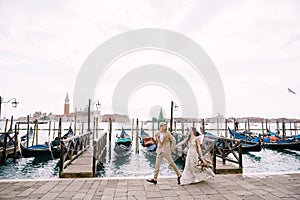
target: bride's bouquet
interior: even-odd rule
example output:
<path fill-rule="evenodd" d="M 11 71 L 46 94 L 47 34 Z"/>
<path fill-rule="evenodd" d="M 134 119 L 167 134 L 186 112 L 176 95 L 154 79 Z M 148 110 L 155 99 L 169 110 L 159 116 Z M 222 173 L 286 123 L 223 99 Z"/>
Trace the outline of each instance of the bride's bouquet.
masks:
<path fill-rule="evenodd" d="M 195 163 L 195 168 L 201 172 L 204 172 L 208 170 L 208 169 L 212 170 L 213 166 L 212 162 L 210 161 L 212 160 L 205 159 L 199 159 L 197 163 Z M 204 163 L 203 161 L 204 160 Z"/>

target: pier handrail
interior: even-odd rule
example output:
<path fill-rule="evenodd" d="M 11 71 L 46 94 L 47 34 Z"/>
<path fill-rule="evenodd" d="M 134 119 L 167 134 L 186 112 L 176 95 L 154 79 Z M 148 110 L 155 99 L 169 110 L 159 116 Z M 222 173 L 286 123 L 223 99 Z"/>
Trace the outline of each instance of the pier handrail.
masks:
<path fill-rule="evenodd" d="M 228 161 L 239 165 L 239 169 L 242 170 L 243 167 L 242 162 L 242 142 L 241 140 L 225 138 L 219 137 L 216 142 L 214 148 L 213 158 L 213 162 L 215 173 L 216 171 L 216 157 L 218 157 L 222 159 L 222 163 L 225 164 L 227 160 Z M 233 159 L 228 157 L 229 154 L 232 154 L 234 158 Z M 238 151 L 238 153 L 235 152 Z"/>
<path fill-rule="evenodd" d="M 102 162 L 101 158 L 102 160 L 105 151 L 106 151 L 107 133 L 107 132 L 103 133 L 95 140 L 97 141 L 93 141 L 93 177 L 95 177 L 97 170 L 100 165 Z"/>
<path fill-rule="evenodd" d="M 60 175 L 66 167 L 70 164 L 80 155 L 86 150 L 89 148 L 90 144 L 90 140 L 91 132 L 87 132 L 87 133 L 82 134 L 70 137 L 70 138 L 60 140 L 60 149 L 61 147 L 60 156 Z"/>

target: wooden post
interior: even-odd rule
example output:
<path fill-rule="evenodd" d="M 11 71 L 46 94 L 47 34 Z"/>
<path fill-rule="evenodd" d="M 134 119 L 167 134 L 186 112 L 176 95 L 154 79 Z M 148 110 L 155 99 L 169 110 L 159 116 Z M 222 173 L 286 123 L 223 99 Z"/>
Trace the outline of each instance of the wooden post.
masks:
<path fill-rule="evenodd" d="M 176 135 L 177 129 L 176 119 L 174 122 L 174 131 Z"/>
<path fill-rule="evenodd" d="M 29 119 L 29 115 L 27 115 L 27 130 L 26 141 L 27 149 L 29 145 L 29 122 L 30 124 Z"/>
<path fill-rule="evenodd" d="M 285 123 L 283 119 L 282 124 L 283 134 L 283 138 L 285 141 L 286 136 L 286 132 Z"/>
<path fill-rule="evenodd" d="M 88 104 L 88 131 L 90 131 L 90 119 L 91 115 L 90 117 L 91 113 L 91 99 L 89 99 Z"/>
<path fill-rule="evenodd" d="M 172 130 L 173 116 L 173 109 L 174 103 L 175 102 L 171 101 L 171 112 L 170 125 L 170 131 L 172 134 Z"/>
<path fill-rule="evenodd" d="M 204 133 L 205 135 L 205 122 L 203 117 L 202 119 L 202 131 L 201 129 L 203 135 Z"/>
<path fill-rule="evenodd" d="M 7 139 L 9 132 L 9 130 L 7 133 L 7 128 L 8 118 L 6 121 L 5 129 L 4 138 L 3 145 L 2 149 L 3 147 L 2 156 L 3 161 L 7 160 L 6 159 L 6 153 L 7 143 Z"/>
<path fill-rule="evenodd" d="M 182 135 L 184 135 L 184 119 L 182 117 L 181 123 Z"/>
<path fill-rule="evenodd" d="M 292 122 L 290 120 L 290 136 L 292 136 Z"/>
<path fill-rule="evenodd" d="M 99 120 L 97 116 L 96 121 L 96 137 L 98 140 L 98 136 L 99 126 L 98 128 Z"/>
<path fill-rule="evenodd" d="M 132 120 L 132 127 L 131 128 L 132 136 L 131 140 L 133 141 L 134 133 L 134 117 Z"/>
<path fill-rule="evenodd" d="M 276 120 L 277 132 L 279 136 L 280 132 L 279 122 L 280 121 Z"/>
<path fill-rule="evenodd" d="M 64 148 L 63 140 L 61 138 L 61 134 L 62 130 L 60 129 L 62 129 L 61 122 L 61 118 L 59 118 L 58 132 L 58 136 L 60 143 L 60 162 L 59 162 L 60 164 L 59 169 L 60 169 L 59 173 L 60 177 L 62 172 L 63 172 L 64 168 L 64 151 L 65 153 Z"/>
<path fill-rule="evenodd" d="M 268 119 L 266 119 L 266 124 L 265 122 L 266 128 L 266 129 L 267 135 L 269 131 L 268 126 Z"/>
<path fill-rule="evenodd" d="M 50 134 L 51 136 L 51 121 L 49 121 L 49 126 L 48 139 L 49 147 L 51 147 Z"/>
<path fill-rule="evenodd" d="M 152 120 L 152 136 L 154 139 L 154 120 Z"/>
<path fill-rule="evenodd" d="M 34 142 L 36 138 L 36 124 L 34 120 L 34 127 L 32 141 L 32 147 L 34 144 Z"/>
<path fill-rule="evenodd" d="M 217 136 L 219 137 L 220 136 L 219 131 L 219 114 L 217 117 Z"/>
<path fill-rule="evenodd" d="M 139 146 L 138 137 L 139 125 L 139 121 L 137 117 L 136 126 L 136 152 L 138 155 L 139 151 Z"/>
<path fill-rule="evenodd" d="M 228 138 L 228 120 L 226 117 L 225 122 L 225 138 Z"/>
<path fill-rule="evenodd" d="M 195 121 L 193 121 L 192 126 L 194 129 L 195 127 Z"/>
<path fill-rule="evenodd" d="M 298 122 L 294 121 L 294 126 L 295 134 L 296 136 L 298 132 L 297 127 L 297 123 Z"/>
<path fill-rule="evenodd" d="M 3 148 L 2 146 L 3 150 L 2 153 L 2 157 L 3 161 L 5 161 L 7 156 L 6 155 L 7 141 L 7 139 L 9 132 L 5 132 L 4 135 Z"/>
<path fill-rule="evenodd" d="M 82 121 L 82 133 L 84 133 L 84 123 Z"/>
<path fill-rule="evenodd" d="M 3 149 L 3 153 L 2 151 L 3 155 L 2 156 L 3 160 L 6 160 L 7 156 L 7 152 L 6 154 L 7 148 L 7 139 L 9 135 L 12 131 L 13 117 L 12 115 L 11 117 L 11 121 L 10 128 L 8 132 L 5 131 L 4 140 Z"/>
<path fill-rule="evenodd" d="M 75 107 L 74 121 L 74 136 L 76 136 L 76 132 L 77 118 L 77 110 Z"/>
<path fill-rule="evenodd" d="M 264 145 L 264 121 L 263 119 L 261 123 L 262 125 L 262 139 L 263 137 L 262 141 L 263 145 Z"/>
<path fill-rule="evenodd" d="M 38 120 L 36 120 L 36 146 L 38 143 Z"/>
<path fill-rule="evenodd" d="M 53 136 L 53 141 L 55 138 L 55 121 L 54 123 Z"/>
<path fill-rule="evenodd" d="M 216 173 L 216 152 L 217 150 L 216 151 L 216 147 L 217 149 L 216 144 L 214 144 L 213 151 L 213 167 L 215 175 Z"/>
<path fill-rule="evenodd" d="M 222 162 L 224 165 L 226 161 L 225 158 L 225 152 L 224 152 L 226 148 L 225 146 L 225 142 L 223 138 L 222 141 Z"/>
<path fill-rule="evenodd" d="M 58 136 L 59 140 L 61 140 L 62 127 L 61 122 L 61 120 L 63 119 L 59 118 L 58 132 Z M 60 142 L 60 143 L 61 143 L 62 142 Z"/>
<path fill-rule="evenodd" d="M 13 129 L 13 116 L 11 116 L 10 130 L 9 132 L 13 132 L 12 127 Z"/>
<path fill-rule="evenodd" d="M 236 119 L 234 117 L 234 139 L 236 139 L 236 130 L 237 132 L 236 127 Z"/>
<path fill-rule="evenodd" d="M 243 168 L 242 159 L 242 142 L 240 139 L 239 144 L 239 151 L 238 149 L 239 153 L 239 168 L 242 169 Z"/>
<path fill-rule="evenodd" d="M 250 125 L 250 119 L 248 119 L 248 132 L 250 133 L 251 132 Z"/>
<path fill-rule="evenodd" d="M 95 137 L 95 119 L 94 117 L 93 124 L 93 130 L 92 139 L 94 145 Z"/>
<path fill-rule="evenodd" d="M 113 119 L 109 118 L 109 142 L 111 146 L 112 131 L 112 120 Z"/>
<path fill-rule="evenodd" d="M 17 155 L 18 151 L 17 153 L 18 141 L 18 131 L 19 133 L 17 124 L 15 124 L 15 128 L 14 143 L 14 159 L 18 158 L 17 157 Z"/>

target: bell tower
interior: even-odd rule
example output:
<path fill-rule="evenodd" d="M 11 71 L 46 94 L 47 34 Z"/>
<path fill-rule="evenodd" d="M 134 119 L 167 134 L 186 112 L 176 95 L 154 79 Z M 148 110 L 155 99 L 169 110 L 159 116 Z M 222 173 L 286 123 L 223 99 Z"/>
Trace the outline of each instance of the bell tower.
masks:
<path fill-rule="evenodd" d="M 69 101 L 69 97 L 67 92 L 64 105 L 64 115 L 68 115 L 69 113 L 69 106 L 70 108 Z"/>

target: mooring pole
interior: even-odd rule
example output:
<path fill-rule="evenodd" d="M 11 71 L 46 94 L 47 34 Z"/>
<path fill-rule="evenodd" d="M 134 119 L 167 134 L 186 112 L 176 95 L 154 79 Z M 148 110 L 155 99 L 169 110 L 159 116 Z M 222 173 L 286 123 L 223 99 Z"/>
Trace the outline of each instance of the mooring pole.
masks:
<path fill-rule="evenodd" d="M 113 119 L 109 118 L 109 142 L 111 146 L 112 131 L 112 120 Z"/>
<path fill-rule="evenodd" d="M 27 129 L 26 142 L 27 148 L 29 145 L 29 122 L 30 124 L 29 119 L 29 115 L 27 115 Z"/>
<path fill-rule="evenodd" d="M 234 117 L 234 139 L 236 139 L 236 128 L 237 130 L 236 123 L 236 119 Z"/>
<path fill-rule="evenodd" d="M 91 103 L 91 99 L 89 99 L 88 106 L 88 131 L 90 131 L 90 113 L 91 115 L 90 111 Z"/>
<path fill-rule="evenodd" d="M 136 152 L 138 155 L 139 152 L 139 148 L 138 137 L 139 125 L 139 121 L 137 117 L 136 124 Z"/>
<path fill-rule="evenodd" d="M 18 125 L 16 124 L 15 123 L 15 128 L 14 143 L 14 161 L 17 157 L 17 153 L 18 141 L 18 133 L 19 133 L 18 129 Z"/>
<path fill-rule="evenodd" d="M 225 122 L 225 138 L 228 138 L 228 126 L 227 128 L 228 124 L 228 120 L 226 117 Z"/>
<path fill-rule="evenodd" d="M 262 141 L 263 145 L 264 145 L 264 121 L 263 119 L 261 123 L 262 125 L 262 139 L 263 137 Z"/>
<path fill-rule="evenodd" d="M 283 134 L 283 138 L 285 141 L 286 136 L 286 132 L 285 123 L 283 119 L 282 124 Z"/>
<path fill-rule="evenodd" d="M 131 127 L 132 136 L 131 140 L 133 141 L 134 133 L 134 117 L 132 120 L 132 129 Z"/>
<path fill-rule="evenodd" d="M 174 103 L 175 102 L 171 101 L 171 112 L 170 125 L 170 131 L 172 134 L 172 130 L 173 118 L 173 107 Z"/>

